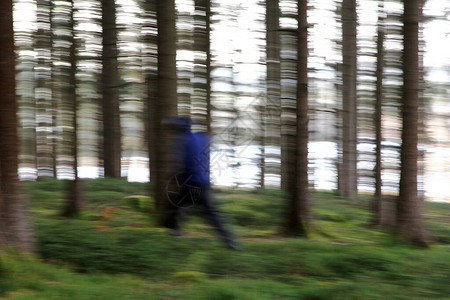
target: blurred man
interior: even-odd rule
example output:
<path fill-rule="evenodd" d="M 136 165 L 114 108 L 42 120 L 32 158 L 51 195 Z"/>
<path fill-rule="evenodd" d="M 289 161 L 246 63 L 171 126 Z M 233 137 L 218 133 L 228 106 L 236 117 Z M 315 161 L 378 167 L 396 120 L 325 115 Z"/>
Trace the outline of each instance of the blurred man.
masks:
<path fill-rule="evenodd" d="M 169 145 L 168 149 L 169 177 L 167 194 L 168 198 L 168 214 L 165 222 L 165 226 L 173 230 L 172 235 L 180 235 L 179 219 L 182 208 L 192 206 L 197 204 L 202 205 L 205 210 L 206 216 L 215 228 L 221 238 L 230 249 L 237 249 L 230 233 L 224 225 L 214 204 L 211 198 L 210 183 L 209 154 L 210 138 L 204 133 L 191 133 L 191 121 L 189 117 L 171 117 L 164 121 L 169 130 Z"/>

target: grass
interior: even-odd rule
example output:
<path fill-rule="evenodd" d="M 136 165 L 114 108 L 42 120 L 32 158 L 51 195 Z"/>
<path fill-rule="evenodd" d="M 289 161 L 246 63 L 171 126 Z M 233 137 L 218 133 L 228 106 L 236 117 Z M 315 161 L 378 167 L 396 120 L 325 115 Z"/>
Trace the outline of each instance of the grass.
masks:
<path fill-rule="evenodd" d="M 450 292 L 448 281 L 450 277 L 450 204 L 425 203 L 425 225 L 435 241 L 429 249 L 417 249 L 396 240 L 387 232 L 370 225 L 371 215 L 368 206 L 369 198 L 356 205 L 337 198 L 331 193 L 319 192 L 313 194 L 314 223 L 308 239 L 287 238 L 279 234 L 280 222 L 283 210 L 283 195 L 277 190 L 262 191 L 223 189 L 215 191 L 216 199 L 245 250 L 237 252 L 224 248 L 211 229 L 200 217 L 200 211 L 192 210 L 183 224 L 188 234 L 182 238 L 169 236 L 166 230 L 155 226 L 151 216 L 146 184 L 101 179 L 84 182 L 86 206 L 80 218 L 67 220 L 58 216 L 64 200 L 65 183 L 55 180 L 27 183 L 24 189 L 32 201 L 31 211 L 36 233 L 38 255 L 33 257 L 20 254 L 12 250 L 2 255 L 0 262 L 0 299 L 448 299 Z"/>

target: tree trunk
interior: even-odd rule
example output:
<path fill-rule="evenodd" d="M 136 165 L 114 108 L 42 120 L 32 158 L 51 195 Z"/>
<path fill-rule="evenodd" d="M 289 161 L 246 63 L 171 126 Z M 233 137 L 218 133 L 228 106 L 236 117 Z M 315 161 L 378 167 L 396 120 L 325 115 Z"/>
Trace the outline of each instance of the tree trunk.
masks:
<path fill-rule="evenodd" d="M 211 130 L 210 125 L 211 111 L 210 86 L 211 82 L 210 77 L 210 65 L 211 61 L 210 52 L 210 0 L 195 0 L 194 29 L 194 42 L 193 46 L 194 54 L 194 71 L 193 84 L 192 84 L 194 91 L 192 99 L 192 105 L 191 110 L 194 123 L 199 126 L 201 131 L 210 133 Z"/>
<path fill-rule="evenodd" d="M 427 135 L 427 130 L 426 125 L 427 115 L 430 110 L 424 95 L 425 87 L 426 87 L 424 75 L 424 62 L 425 42 L 423 30 L 424 29 L 423 22 L 424 24 L 423 7 L 426 1 L 427 0 L 420 0 L 419 5 L 419 66 L 419 108 L 418 117 L 419 121 L 418 128 L 418 143 L 424 145 L 428 143 L 429 139 Z M 422 149 L 418 154 L 418 177 L 420 178 L 418 182 L 418 197 L 421 202 L 425 201 L 425 167 L 426 151 Z"/>
<path fill-rule="evenodd" d="M 205 132 L 211 137 L 212 136 L 211 119 L 211 112 L 212 108 L 211 101 L 211 44 L 210 40 L 211 30 L 211 0 L 195 0 L 194 27 L 194 42 L 193 46 L 194 54 L 194 75 L 192 79 L 193 93 L 191 108 L 193 122 L 196 126 L 198 131 Z"/>
<path fill-rule="evenodd" d="M 259 122 L 260 132 L 258 138 L 259 145 L 260 149 L 258 166 L 259 168 L 259 182 L 258 184 L 259 188 L 263 190 L 265 187 L 266 161 L 265 163 L 266 154 L 265 150 L 266 144 L 266 136 L 265 138 L 266 132 L 266 122 L 267 107 L 263 101 L 259 106 L 258 110 L 259 114 Z"/>
<path fill-rule="evenodd" d="M 278 145 L 282 146 L 281 152 L 283 156 L 286 152 L 286 150 L 283 143 L 280 145 L 280 137 L 281 133 L 280 128 L 281 109 L 280 66 L 280 51 L 281 47 L 280 32 L 280 27 L 279 23 L 280 15 L 279 0 L 266 0 L 266 77 L 266 90 L 267 98 L 265 108 L 266 112 L 264 125 L 266 129 L 265 134 L 266 139 L 265 144 Z M 284 164 L 281 165 L 282 172 L 278 169 L 272 171 L 281 174 L 282 187 L 283 185 L 285 188 L 286 174 L 287 174 L 284 170 Z M 281 161 L 285 161 L 283 158 Z"/>
<path fill-rule="evenodd" d="M 146 109 L 145 126 L 147 141 L 147 146 L 149 162 L 150 194 L 155 197 L 155 188 L 154 184 L 156 181 L 156 164 L 152 163 L 156 161 L 156 153 L 155 126 L 156 122 L 154 120 L 157 113 L 155 108 L 157 99 L 157 31 L 156 8 L 156 0 L 144 2 L 145 19 L 143 31 L 144 30 L 149 33 L 144 37 L 145 43 L 144 53 L 145 55 L 145 69 L 148 70 L 145 74 L 147 87 L 146 94 Z"/>
<path fill-rule="evenodd" d="M 74 37 L 75 35 L 74 30 L 75 26 L 74 19 L 74 15 L 73 0 L 71 0 L 71 8 L 69 25 L 72 33 L 70 36 L 70 44 L 71 42 L 69 57 L 71 66 L 69 72 L 68 92 L 66 96 L 70 98 L 70 102 L 72 113 L 72 123 L 71 145 L 72 166 L 74 179 L 69 182 L 68 196 L 69 196 L 67 204 L 63 213 L 64 216 L 71 217 L 78 215 L 80 213 L 82 205 L 82 200 L 80 182 L 78 176 L 78 138 L 77 134 L 78 128 L 77 123 L 78 111 L 78 107 L 76 91 L 76 46 Z"/>
<path fill-rule="evenodd" d="M 211 51 L 211 0 L 207 0 L 206 5 L 205 11 L 206 15 L 206 38 L 205 38 L 207 42 L 206 47 L 206 89 L 206 100 L 205 98 L 206 104 L 206 131 L 209 137 L 212 137 L 212 119 L 211 112 L 212 114 L 211 93 L 211 64 L 212 60 Z"/>
<path fill-rule="evenodd" d="M 266 101 L 265 106 L 261 108 L 263 113 L 262 120 L 263 131 L 264 135 L 262 143 L 261 163 L 261 186 L 264 187 L 264 174 L 269 171 L 266 168 L 266 155 L 264 148 L 267 144 L 272 145 L 280 145 L 280 134 L 281 100 L 280 77 L 280 51 L 281 47 L 280 32 L 280 27 L 279 23 L 280 15 L 279 0 L 266 0 Z M 281 180 L 284 182 L 286 172 L 277 171 L 273 170 L 282 176 Z M 285 153 L 285 149 L 280 151 Z"/>
<path fill-rule="evenodd" d="M 31 251 L 32 247 L 31 232 L 27 222 L 24 204 L 19 195 L 18 164 L 17 107 L 15 89 L 15 63 L 14 42 L 13 19 L 13 5 L 12 0 L 4 0 L 0 2 L 0 41 L 1 45 L 0 50 L 0 159 L 0 247 L 14 246 L 26 251 Z"/>
<path fill-rule="evenodd" d="M 120 117 L 119 94 L 118 88 L 119 82 L 118 67 L 117 56 L 118 58 L 117 43 L 116 8 L 114 0 L 102 0 L 102 14 L 103 44 L 102 61 L 103 65 L 102 74 L 102 86 L 103 98 L 102 102 L 103 114 L 103 147 L 104 173 L 105 177 L 121 178 L 121 132 Z"/>
<path fill-rule="evenodd" d="M 419 0 L 404 0 L 403 29 L 404 42 L 403 57 L 403 82 L 402 105 L 402 134 L 401 157 L 400 184 L 400 192 L 397 207 L 397 212 L 396 229 L 400 236 L 416 245 L 423 246 L 427 245 L 421 218 L 420 206 L 420 202 L 418 198 L 417 187 L 418 131 L 419 78 L 418 35 L 419 13 Z"/>
<path fill-rule="evenodd" d="M 198 84 L 204 85 L 204 83 L 197 80 L 198 73 L 199 69 L 204 69 L 204 63 L 198 63 L 198 50 L 194 49 L 199 47 L 198 32 L 200 26 L 204 32 L 204 28 L 199 21 L 198 8 L 198 4 L 199 0 L 194 1 L 195 5 L 194 13 L 183 11 L 177 11 L 176 20 L 177 24 L 193 24 L 194 29 L 182 25 L 177 28 L 176 49 L 185 52 L 193 53 L 194 61 L 193 68 L 185 64 L 189 64 L 189 60 L 184 60 L 180 57 L 180 67 L 178 71 L 177 86 L 177 98 L 178 114 L 181 116 L 191 116 L 196 119 L 196 123 L 202 119 L 198 119 L 199 115 L 204 114 L 204 111 L 197 105 L 201 104 L 201 96 L 199 95 Z M 205 17 L 203 8 L 201 18 L 204 19 Z M 205 36 L 202 31 L 202 44 Z M 204 79 L 204 70 L 201 75 Z M 205 61 L 202 56 L 202 61 Z"/>
<path fill-rule="evenodd" d="M 176 62 L 176 41 L 175 10 L 175 0 L 157 1 L 157 18 L 158 34 L 157 39 L 158 53 L 157 55 L 158 59 L 157 98 L 154 104 L 153 121 L 155 149 L 153 162 L 151 160 L 152 172 L 155 172 L 155 208 L 158 214 L 158 224 L 163 223 L 165 205 L 167 200 L 166 188 L 168 180 L 166 171 L 168 163 L 167 150 L 167 135 L 162 124 L 163 119 L 168 116 L 177 115 L 177 85 Z"/>
<path fill-rule="evenodd" d="M 50 139 L 48 129 L 52 128 L 52 101 L 51 68 L 51 54 L 52 50 L 51 35 L 51 0 L 38 0 L 36 4 L 37 6 L 37 29 L 35 39 L 35 50 L 37 54 L 37 65 L 35 69 L 36 83 L 35 91 L 36 113 L 36 125 L 38 129 L 36 132 L 36 153 L 37 171 L 38 177 L 48 177 L 54 175 L 53 160 L 53 151 L 52 142 L 49 143 Z"/>
<path fill-rule="evenodd" d="M 384 61 L 384 41 L 385 37 L 384 18 L 384 0 L 380 0 L 379 5 L 379 9 L 377 41 L 377 52 L 376 75 L 376 88 L 375 111 L 375 126 L 376 136 L 375 141 L 376 145 L 375 161 L 375 191 L 374 208 L 375 224 L 381 224 L 382 191 L 382 178 L 381 180 L 382 166 L 381 154 L 382 146 L 382 108 L 384 95 L 383 88 L 383 79 L 385 62 Z"/>
<path fill-rule="evenodd" d="M 308 110 L 308 34 L 307 7 L 307 0 L 298 0 L 298 38 L 297 45 L 298 47 L 297 56 L 297 141 L 297 198 L 299 205 L 299 210 L 300 221 L 304 224 L 311 220 L 310 203 L 308 172 L 308 125 L 309 121 Z"/>
<path fill-rule="evenodd" d="M 340 193 L 343 198 L 352 199 L 356 198 L 357 194 L 357 94 L 356 90 L 357 70 L 357 49 L 356 36 L 357 32 L 356 5 L 356 0 L 343 0 L 342 5 L 342 23 L 343 39 L 342 43 L 343 65 L 342 75 L 343 79 L 343 88 L 342 92 L 343 100 L 343 111 L 342 115 L 343 121 L 343 157 L 342 168 L 340 174 L 342 177 L 340 181 L 341 185 Z"/>
<path fill-rule="evenodd" d="M 50 70 L 50 85 L 51 95 L 50 99 L 51 103 L 51 113 L 50 111 L 51 119 L 51 129 L 52 127 L 50 143 L 51 141 L 51 155 L 52 177 L 57 178 L 58 157 L 57 148 L 57 127 L 58 105 L 58 100 L 55 96 L 55 88 L 56 90 L 55 77 L 56 69 L 53 62 L 56 60 L 55 55 L 54 41 L 55 31 L 53 19 L 54 17 L 54 10 L 55 4 L 50 3 L 49 13 L 50 31 L 50 42 L 51 60 L 49 64 Z"/>
<path fill-rule="evenodd" d="M 291 149 L 288 153 L 290 155 L 288 168 L 290 171 L 288 174 L 288 192 L 287 233 L 295 235 L 306 236 L 306 231 L 305 224 L 309 217 L 309 200 L 308 177 L 308 71 L 307 67 L 308 51 L 307 36 L 308 32 L 307 13 L 307 0 L 298 0 L 298 19 L 297 42 L 297 89 L 296 112 L 296 134 L 295 138 L 292 142 Z"/>

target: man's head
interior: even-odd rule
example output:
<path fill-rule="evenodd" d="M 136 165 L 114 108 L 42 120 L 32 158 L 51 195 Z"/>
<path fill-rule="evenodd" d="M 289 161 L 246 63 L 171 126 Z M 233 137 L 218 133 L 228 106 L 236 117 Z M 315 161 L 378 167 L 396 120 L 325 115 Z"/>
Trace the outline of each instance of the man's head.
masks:
<path fill-rule="evenodd" d="M 191 128 L 191 119 L 190 117 L 182 116 L 172 116 L 165 118 L 163 121 L 163 126 L 168 126 L 166 127 L 170 130 L 182 132 L 189 132 Z"/>

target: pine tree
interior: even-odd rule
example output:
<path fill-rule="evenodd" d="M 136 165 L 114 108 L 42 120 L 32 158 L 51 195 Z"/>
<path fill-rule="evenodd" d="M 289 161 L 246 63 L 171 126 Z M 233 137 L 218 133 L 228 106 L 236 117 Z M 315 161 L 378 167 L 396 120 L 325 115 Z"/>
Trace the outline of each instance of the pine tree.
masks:
<path fill-rule="evenodd" d="M 413 243 L 420 246 L 426 246 L 427 244 L 422 222 L 420 207 L 417 188 L 418 160 L 418 132 L 419 82 L 419 40 L 420 0 L 404 0 L 403 31 L 403 80 L 402 103 L 402 137 L 401 154 L 400 193 L 397 205 L 397 212 L 396 229 L 400 236 Z"/>
<path fill-rule="evenodd" d="M 2 96 L 0 98 L 0 248 L 8 246 L 14 246 L 26 251 L 32 251 L 32 246 L 31 231 L 28 225 L 23 200 L 19 195 L 18 164 L 17 105 L 15 87 L 15 55 L 13 21 L 13 0 L 0 1 L 0 42 L 2 46 L 0 49 L 0 93 Z"/>
<path fill-rule="evenodd" d="M 343 198 L 354 199 L 357 195 L 357 94 L 356 90 L 357 70 L 357 48 L 356 35 L 357 33 L 356 0 L 342 0 L 342 54 L 343 58 L 342 73 L 343 80 L 342 93 L 343 108 L 342 115 L 343 124 L 342 143 L 342 167 L 340 171 L 340 193 Z"/>
<path fill-rule="evenodd" d="M 117 38 L 116 13 L 116 5 L 114 0 L 101 0 L 102 8 L 103 49 L 102 56 L 102 91 L 103 97 L 102 101 L 103 121 L 103 149 L 104 171 L 105 177 L 121 178 L 121 132 L 120 117 L 119 92 L 118 88 L 119 84 Z"/>

